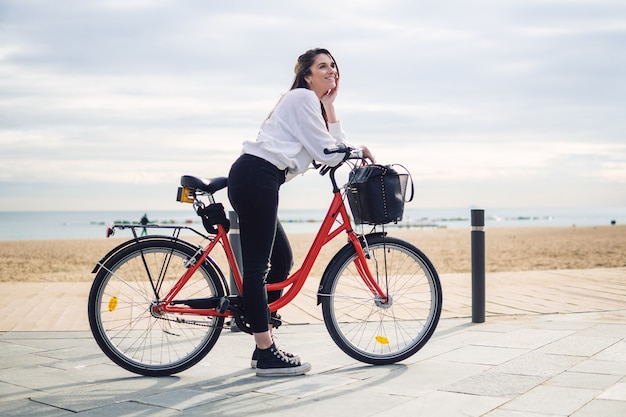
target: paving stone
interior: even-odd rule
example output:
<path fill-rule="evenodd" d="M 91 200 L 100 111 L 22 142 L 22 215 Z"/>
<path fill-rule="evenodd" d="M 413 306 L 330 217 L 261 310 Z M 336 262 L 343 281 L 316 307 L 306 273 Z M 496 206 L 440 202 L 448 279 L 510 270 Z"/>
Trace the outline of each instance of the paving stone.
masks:
<path fill-rule="evenodd" d="M 552 417 L 545 414 L 540 414 L 528 412 L 519 411 L 511 410 L 505 410 L 501 408 L 497 409 L 489 412 L 481 417 Z"/>
<path fill-rule="evenodd" d="M 442 334 L 444 332 L 436 333 L 437 337 L 432 340 L 433 344 L 440 344 L 449 346 L 453 348 L 463 347 L 468 345 L 479 344 L 483 344 L 487 341 L 492 340 L 495 336 L 505 333 L 500 332 L 486 331 L 482 330 L 490 326 L 481 327 L 480 329 L 464 326 L 460 326 L 460 329 L 450 329 L 450 333 Z"/>
<path fill-rule="evenodd" d="M 73 381 L 67 379 L 67 375 L 61 370 L 51 368 L 41 365 L 28 366 L 20 367 L 18 373 L 13 370 L 17 368 L 7 368 L 0 370 L 0 381 L 26 388 L 43 392 L 56 392 L 65 390 L 78 384 Z"/>
<path fill-rule="evenodd" d="M 618 361 L 596 360 L 594 356 L 594 359 L 584 360 L 569 369 L 570 371 L 587 373 L 600 374 L 620 375 L 621 376 L 626 375 L 626 362 L 622 357 L 622 361 Z"/>
<path fill-rule="evenodd" d="M 622 382 L 610 387 L 597 397 L 600 399 L 626 401 L 626 382 Z"/>
<path fill-rule="evenodd" d="M 133 377 L 134 375 L 106 359 L 104 363 L 92 363 L 87 361 L 83 361 L 78 358 L 76 360 L 55 362 L 51 365 L 59 369 L 63 369 L 66 373 L 68 379 L 85 384 L 91 384 Z"/>
<path fill-rule="evenodd" d="M 205 391 L 237 396 L 242 395 L 259 390 L 276 382 L 273 378 L 261 378 L 256 376 L 253 370 L 237 373 L 222 377 L 210 378 L 195 385 L 199 388 Z"/>
<path fill-rule="evenodd" d="M 571 415 L 571 417 L 622 417 L 626 416 L 626 401 L 598 400 L 593 400 Z"/>
<path fill-rule="evenodd" d="M 317 372 L 317 365 L 315 368 L 315 374 L 324 374 L 326 375 L 364 381 L 365 380 L 378 380 L 391 378 L 396 375 L 405 371 L 410 364 L 401 363 L 379 366 L 375 366 L 358 362 L 355 362 L 351 364 L 324 372 Z"/>
<path fill-rule="evenodd" d="M 619 342 L 619 338 L 593 336 L 583 336 L 576 335 L 563 338 L 539 349 L 540 352 L 574 356 L 592 356 L 606 349 Z"/>
<path fill-rule="evenodd" d="M 591 327 L 580 333 L 581 336 L 592 336 L 605 337 L 609 335 L 614 337 L 621 338 L 626 338 L 626 324 L 620 323 L 599 323 Z"/>
<path fill-rule="evenodd" d="M 3 417 L 26 417 L 24 416 L 34 417 L 38 416 L 45 417 L 56 417 L 75 416 L 75 413 L 70 411 L 57 408 L 44 404 L 32 401 L 28 399 L 20 399 L 20 400 L 4 402 L 0 402 L 0 415 Z"/>
<path fill-rule="evenodd" d="M 498 366 L 497 371 L 502 373 L 539 376 L 549 378 L 562 372 L 584 360 L 585 359 L 577 356 L 554 355 L 533 351 L 524 354 L 508 362 Z"/>
<path fill-rule="evenodd" d="M 525 349 L 522 349 L 484 346 L 466 346 L 440 356 L 436 359 L 456 362 L 460 362 L 481 364 L 490 365 L 498 365 L 511 360 L 529 351 Z"/>
<path fill-rule="evenodd" d="M 384 415 L 397 406 L 405 403 L 414 399 L 414 397 L 407 397 L 399 395 L 379 393 L 369 393 L 365 396 L 361 390 L 343 390 L 338 392 L 326 391 L 317 397 L 309 397 L 290 402 L 281 403 L 275 402 L 271 408 L 264 410 L 252 409 L 251 416 L 275 417 L 295 416 L 300 417 L 341 416 L 365 416 Z M 228 413 L 223 416 L 237 416 L 242 414 Z"/>
<path fill-rule="evenodd" d="M 110 404 L 136 400 L 160 392 L 168 387 L 168 382 L 164 379 L 135 377 L 109 380 L 101 380 L 96 384 L 84 384 L 78 383 L 66 384 L 60 389 L 50 394 L 42 393 L 33 395 L 31 399 L 38 402 L 78 413 L 95 408 L 105 407 Z"/>
<path fill-rule="evenodd" d="M 496 372 L 485 372 L 480 374 L 471 376 L 463 380 L 441 389 L 446 391 L 493 397 L 506 397 L 510 398 L 522 394 L 539 385 L 546 379 L 544 377 L 513 374 L 507 374 Z"/>
<path fill-rule="evenodd" d="M 531 329 L 556 330 L 571 330 L 579 333 L 584 330 L 593 326 L 596 323 L 587 321 L 570 320 L 568 315 L 568 320 L 555 320 L 553 314 L 548 316 L 542 316 L 530 323 L 525 327 Z"/>
<path fill-rule="evenodd" d="M 27 367 L 52 363 L 55 361 L 53 359 L 40 356 L 32 354 L 36 352 L 27 353 L 29 352 L 24 352 L 20 354 L 12 353 L 7 353 L 6 355 L 2 349 L 2 359 L 0 362 L 0 378 L 1 380 L 2 370 L 5 369 L 20 367 Z M 19 349 L 23 346 L 18 346 Z"/>
<path fill-rule="evenodd" d="M 491 346 L 512 348 L 525 349 L 536 349 L 572 334 L 575 331 L 569 330 L 555 330 L 533 329 L 522 328 L 514 330 L 477 341 L 473 343 L 485 346 Z"/>
<path fill-rule="evenodd" d="M 414 397 L 442 388 L 457 382 L 477 373 L 480 373 L 490 368 L 488 365 L 452 362 L 437 360 L 431 360 L 416 364 L 411 368 L 407 368 L 402 371 L 397 371 L 381 379 L 371 379 L 364 388 L 377 392 Z"/>
<path fill-rule="evenodd" d="M 522 411 L 555 416 L 569 416 L 582 407 L 601 392 L 597 390 L 548 386 L 540 386 L 512 400 L 503 406 L 502 409 L 511 410 Z"/>
<path fill-rule="evenodd" d="M 167 417 L 179 415 L 178 411 L 151 406 L 130 401 L 126 401 L 124 402 L 111 404 L 101 407 L 90 409 L 73 415 L 77 417 L 115 417 L 119 416 L 132 417 L 146 416 L 163 417 Z"/>
<path fill-rule="evenodd" d="M 32 393 L 37 391 L 35 391 L 27 388 L 4 382 L 0 382 L 0 404 L 6 402 L 29 398 Z"/>
<path fill-rule="evenodd" d="M 335 390 L 340 387 L 353 383 L 355 379 L 344 378 L 332 376 L 318 375 L 306 375 L 301 377 L 292 378 L 287 382 L 275 382 L 280 380 L 275 379 L 273 385 L 257 390 L 258 392 L 272 394 L 278 396 L 283 396 L 297 398 L 303 398 L 319 394 L 326 391 Z"/>
<path fill-rule="evenodd" d="M 165 392 L 146 397 L 137 402 L 144 403 L 142 404 L 154 405 L 166 408 L 174 409 L 179 411 L 228 398 L 226 395 L 212 393 L 200 390 L 184 389 L 178 389 L 176 390 L 169 390 Z"/>
<path fill-rule="evenodd" d="M 617 375 L 598 374 L 566 371 L 552 378 L 543 384 L 548 385 L 577 388 L 586 388 L 591 389 L 604 390 L 618 382 L 622 377 Z"/>
<path fill-rule="evenodd" d="M 595 355 L 594 359 L 598 360 L 619 362 L 624 360 L 626 357 L 626 340 L 621 340 L 620 342 L 616 343 Z"/>
<path fill-rule="evenodd" d="M 283 415 L 289 415 L 295 404 L 309 404 L 309 399 L 297 399 L 292 397 L 278 396 L 255 392 L 250 392 L 241 395 L 192 408 L 184 411 L 184 417 L 200 417 L 209 416 L 224 417 L 231 416 L 235 417 L 248 416 L 265 416 L 282 411 Z M 318 400 L 310 399 L 317 404 Z"/>
<path fill-rule="evenodd" d="M 3 359 L 10 356 L 15 357 L 20 356 L 24 356 L 43 350 L 39 348 L 23 345 L 18 344 L 13 341 L 3 340 L 0 339 L 0 350 L 2 353 Z"/>
<path fill-rule="evenodd" d="M 506 398 L 497 398 L 438 391 L 429 393 L 407 402 L 379 413 L 370 415 L 373 417 L 402 416 L 434 416 L 457 417 L 479 417 L 508 401 Z"/>

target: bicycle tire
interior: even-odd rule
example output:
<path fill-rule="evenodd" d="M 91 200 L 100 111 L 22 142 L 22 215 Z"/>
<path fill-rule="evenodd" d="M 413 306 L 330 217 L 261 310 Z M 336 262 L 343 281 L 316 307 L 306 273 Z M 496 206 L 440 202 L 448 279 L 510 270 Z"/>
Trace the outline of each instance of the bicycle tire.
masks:
<path fill-rule="evenodd" d="M 433 265 L 423 252 L 408 242 L 380 235 L 362 237 L 367 243 L 363 245 L 368 261 L 369 268 L 381 289 L 388 294 L 388 304 L 374 297 L 371 291 L 365 284 L 355 266 L 356 251 L 351 244 L 346 245 L 332 260 L 323 277 L 320 295 L 324 320 L 327 330 L 338 347 L 351 357 L 362 362 L 375 365 L 396 363 L 413 355 L 425 345 L 435 331 L 442 310 L 442 292 L 439 277 Z"/>
<path fill-rule="evenodd" d="M 225 317 L 207 317 L 166 314 L 159 316 L 151 314 L 151 307 L 154 302 L 163 298 L 185 271 L 185 263 L 197 255 L 198 248 L 186 242 L 165 237 L 161 240 L 151 237 L 126 247 L 107 260 L 99 270 L 92 285 L 88 300 L 88 315 L 91 331 L 99 347 L 114 363 L 131 372 L 147 376 L 167 376 L 186 370 L 204 358 L 214 346 L 222 330 Z M 177 299 L 216 297 L 224 296 L 225 291 L 216 265 L 207 261 L 202 264 L 177 295 Z M 154 286 L 150 284 L 149 274 L 154 278 L 161 277 L 160 283 Z"/>

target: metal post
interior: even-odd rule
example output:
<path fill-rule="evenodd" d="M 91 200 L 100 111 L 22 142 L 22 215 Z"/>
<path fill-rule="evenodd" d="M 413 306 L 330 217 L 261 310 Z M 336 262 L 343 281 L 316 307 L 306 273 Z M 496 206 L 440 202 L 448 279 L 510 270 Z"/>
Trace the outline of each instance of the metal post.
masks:
<path fill-rule="evenodd" d="M 230 225 L 229 238 L 233 251 L 238 266 L 240 271 L 242 271 L 242 262 L 241 245 L 239 231 L 239 225 L 237 213 L 233 211 L 229 211 L 229 217 Z M 231 271 L 229 286 L 230 286 L 231 294 L 239 294 L 237 286 L 235 282 L 234 276 Z"/>
<path fill-rule="evenodd" d="M 240 271 L 243 271 L 242 263 L 241 244 L 240 240 L 238 216 L 235 211 L 229 211 L 229 219 L 230 223 L 229 240 L 238 266 Z M 231 270 L 229 284 L 231 294 L 238 295 L 239 293 L 232 271 Z M 240 330 L 233 319 L 231 322 L 231 331 L 235 332 Z"/>
<path fill-rule="evenodd" d="M 472 282 L 472 323 L 481 323 L 485 322 L 485 237 L 484 230 L 485 222 L 483 209 L 471 209 L 471 224 L 472 228 L 471 235 L 471 242 Z"/>

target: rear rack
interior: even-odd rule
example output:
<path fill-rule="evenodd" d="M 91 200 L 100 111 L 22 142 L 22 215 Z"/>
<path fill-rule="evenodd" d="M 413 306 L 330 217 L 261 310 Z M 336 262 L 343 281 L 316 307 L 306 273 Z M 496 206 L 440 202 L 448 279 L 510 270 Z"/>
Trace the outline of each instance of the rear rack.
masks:
<path fill-rule="evenodd" d="M 205 239 L 210 239 L 212 238 L 208 235 L 200 232 L 193 227 L 178 225 L 167 225 L 149 224 L 145 225 L 129 224 L 120 224 L 116 223 L 106 229 L 106 238 L 113 236 L 115 233 L 115 229 L 119 229 L 122 230 L 127 229 L 131 229 L 132 232 L 135 239 L 139 237 L 137 229 L 166 229 L 171 230 L 172 237 L 177 238 L 179 237 L 181 230 L 188 230 L 192 232 Z"/>

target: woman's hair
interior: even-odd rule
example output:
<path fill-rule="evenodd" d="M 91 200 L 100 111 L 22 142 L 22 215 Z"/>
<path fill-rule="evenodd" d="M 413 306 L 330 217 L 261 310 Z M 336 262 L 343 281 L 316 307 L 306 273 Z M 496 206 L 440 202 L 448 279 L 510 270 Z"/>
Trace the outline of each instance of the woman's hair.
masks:
<path fill-rule="evenodd" d="M 331 53 L 327 49 L 319 48 L 313 48 L 300 55 L 294 68 L 295 76 L 293 83 L 290 89 L 291 90 L 298 88 L 302 88 L 311 89 L 305 79 L 308 76 L 312 73 L 311 69 L 314 63 L 316 57 L 320 54 L 325 54 L 329 56 L 334 64 L 337 72 L 337 76 L 339 76 L 339 70 L 335 60 Z M 326 124 L 327 129 L 328 127 L 328 121 L 325 109 L 320 101 L 321 111 Z M 270 118 L 278 104 L 282 99 L 282 97 L 266 118 L 266 120 Z"/>
<path fill-rule="evenodd" d="M 312 73 L 311 69 L 314 63 L 316 57 L 320 54 L 325 54 L 329 56 L 337 72 L 337 77 L 339 77 L 339 70 L 336 61 L 332 55 L 327 49 L 319 48 L 313 48 L 300 55 L 294 68 L 295 76 L 293 83 L 290 89 L 291 90 L 298 88 L 304 88 L 311 89 L 305 79 L 308 76 Z M 327 127 L 328 127 L 328 120 L 324 106 L 320 103 L 321 111 Z"/>
<path fill-rule="evenodd" d="M 339 70 L 336 62 L 333 56 L 327 49 L 319 48 L 315 48 L 307 51 L 298 57 L 298 59 L 294 69 L 295 77 L 291 89 L 292 90 L 296 88 L 310 88 L 304 77 L 311 75 L 311 69 L 314 63 L 316 57 L 320 54 L 325 54 L 329 56 L 334 64 L 337 72 L 337 76 L 339 76 Z"/>

